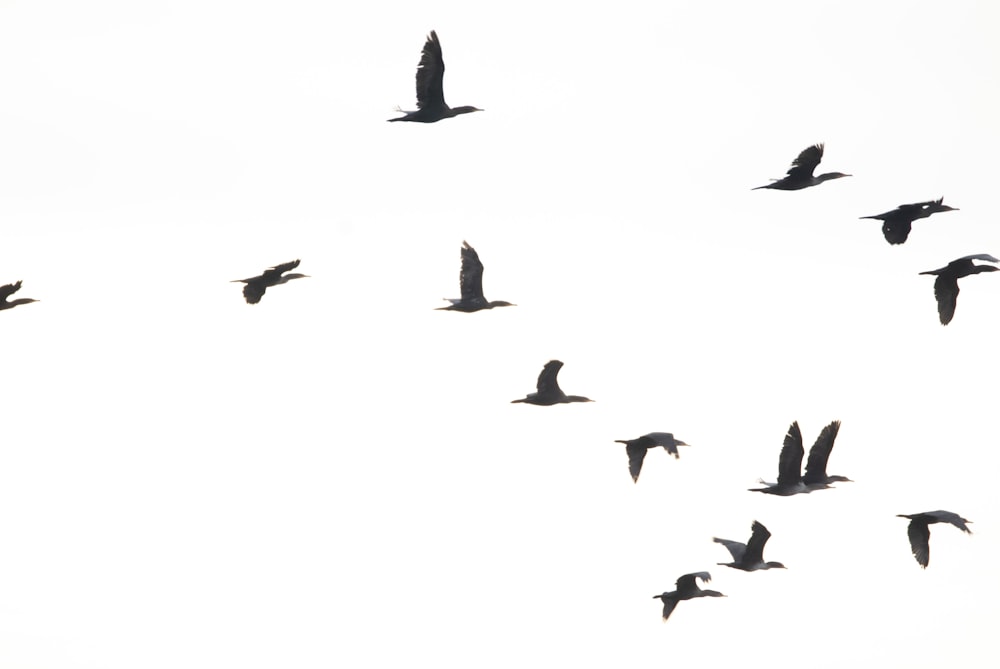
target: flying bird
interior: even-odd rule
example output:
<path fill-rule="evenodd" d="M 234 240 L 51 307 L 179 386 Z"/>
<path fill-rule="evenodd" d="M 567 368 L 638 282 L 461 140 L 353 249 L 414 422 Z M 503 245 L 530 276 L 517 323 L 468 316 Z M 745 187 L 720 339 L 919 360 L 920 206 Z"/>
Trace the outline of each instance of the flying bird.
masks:
<path fill-rule="evenodd" d="M 830 476 L 826 474 L 827 463 L 840 427 L 840 421 L 833 421 L 823 429 L 810 451 L 805 475 L 801 475 L 801 462 L 804 455 L 803 439 L 797 421 L 792 423 L 785 437 L 779 457 L 779 474 L 777 483 L 772 484 L 763 482 L 767 487 L 749 490 L 784 496 L 810 492 L 814 490 L 828 488 L 830 482 L 841 481 L 851 480 L 839 475 Z"/>
<path fill-rule="evenodd" d="M 943 204 L 943 198 L 935 200 L 916 203 L 899 205 L 896 209 L 876 215 L 859 217 L 862 219 L 873 219 L 882 221 L 882 232 L 887 242 L 894 245 L 903 244 L 907 239 L 911 231 L 911 223 L 918 219 L 926 218 L 935 213 L 954 211 L 958 211 L 958 209 Z"/>
<path fill-rule="evenodd" d="M 39 301 L 38 299 L 24 298 L 20 298 L 13 300 L 8 300 L 9 297 L 20 290 L 23 282 L 19 280 L 15 283 L 0 286 L 0 310 L 10 309 L 17 306 Z"/>
<path fill-rule="evenodd" d="M 468 313 L 497 307 L 516 306 L 506 301 L 487 301 L 483 293 L 482 282 L 484 267 L 476 251 L 464 240 L 461 251 L 462 263 L 460 275 L 461 299 L 444 298 L 451 302 L 449 306 L 437 308 L 439 310 L 454 310 Z"/>
<path fill-rule="evenodd" d="M 665 622 L 670 616 L 679 601 L 702 597 L 726 597 L 721 592 L 701 589 L 696 582 L 696 578 L 708 584 L 711 580 L 710 572 L 697 572 L 683 575 L 676 580 L 676 591 L 666 592 L 652 597 L 656 599 L 661 599 L 663 606 L 662 618 Z"/>
<path fill-rule="evenodd" d="M 272 267 L 265 271 L 261 275 L 245 279 L 231 281 L 245 284 L 243 294 L 248 304 L 255 304 L 259 303 L 267 288 L 282 284 L 298 278 L 308 278 L 308 275 L 298 273 L 284 274 L 295 268 L 301 263 L 299 259 Z"/>
<path fill-rule="evenodd" d="M 797 190 L 818 185 L 825 181 L 852 175 L 839 172 L 832 172 L 813 176 L 814 171 L 821 161 L 824 150 L 824 144 L 819 143 L 803 150 L 793 162 L 785 177 L 775 180 L 769 184 L 752 189 L 762 189 Z"/>
<path fill-rule="evenodd" d="M 1000 268 L 990 265 L 975 265 L 972 260 L 980 260 L 995 263 L 1000 262 L 997 258 L 987 254 L 975 254 L 954 260 L 944 267 L 930 271 L 920 272 L 921 275 L 936 275 L 934 286 L 935 297 L 938 305 L 939 318 L 942 325 L 948 325 L 954 316 L 957 303 L 957 297 L 959 293 L 958 279 L 977 273 L 998 271 Z"/>
<path fill-rule="evenodd" d="M 557 376 L 564 363 L 558 360 L 550 360 L 543 368 L 538 378 L 535 393 L 528 394 L 525 398 L 514 400 L 510 403 L 526 403 L 544 406 L 548 406 L 556 404 L 578 402 L 589 402 L 594 401 L 585 397 L 565 394 L 560 388 L 557 381 Z"/>
<path fill-rule="evenodd" d="M 484 110 L 471 106 L 449 107 L 445 101 L 443 91 L 443 78 L 445 69 L 440 42 L 435 31 L 431 31 L 423 48 L 416 75 L 417 111 L 404 112 L 404 116 L 387 120 L 391 122 L 402 121 L 432 123 L 459 115 Z"/>
<path fill-rule="evenodd" d="M 741 542 L 717 538 L 713 538 L 714 542 L 724 545 L 732 556 L 734 562 L 728 563 L 717 563 L 722 566 L 726 566 L 745 571 L 752 571 L 776 568 L 785 569 L 784 565 L 779 562 L 763 562 L 762 554 L 764 547 L 771 535 L 764 525 L 755 520 L 752 525 L 752 535 L 747 545 Z"/>
<path fill-rule="evenodd" d="M 949 523 L 967 533 L 972 534 L 966 523 L 972 522 L 950 511 L 939 510 L 909 515 L 901 514 L 896 516 L 910 519 L 907 532 L 912 552 L 915 559 L 923 568 L 927 568 L 929 561 L 929 540 L 930 534 L 929 525 L 937 523 Z"/>
<path fill-rule="evenodd" d="M 679 459 L 678 446 L 689 446 L 684 442 L 675 438 L 673 433 L 653 432 L 632 440 L 614 440 L 618 443 L 625 444 L 629 462 L 629 470 L 634 482 L 637 482 L 647 450 L 661 446 L 676 459 Z"/>

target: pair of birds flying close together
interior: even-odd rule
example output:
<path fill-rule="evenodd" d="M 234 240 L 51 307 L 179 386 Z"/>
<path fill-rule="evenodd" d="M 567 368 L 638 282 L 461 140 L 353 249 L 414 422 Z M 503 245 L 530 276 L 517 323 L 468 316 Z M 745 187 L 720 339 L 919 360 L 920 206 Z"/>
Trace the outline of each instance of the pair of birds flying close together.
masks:
<path fill-rule="evenodd" d="M 801 431 L 797 421 L 793 422 L 785 436 L 782 449 L 779 456 L 779 471 L 777 483 L 768 483 L 761 481 L 766 487 L 750 489 L 752 491 L 785 496 L 811 492 L 815 490 L 828 488 L 830 483 L 851 480 L 843 476 L 827 474 L 826 470 L 829 458 L 840 428 L 840 420 L 835 420 L 824 428 L 810 450 L 804 476 L 801 471 L 801 463 L 804 456 L 804 449 Z"/>

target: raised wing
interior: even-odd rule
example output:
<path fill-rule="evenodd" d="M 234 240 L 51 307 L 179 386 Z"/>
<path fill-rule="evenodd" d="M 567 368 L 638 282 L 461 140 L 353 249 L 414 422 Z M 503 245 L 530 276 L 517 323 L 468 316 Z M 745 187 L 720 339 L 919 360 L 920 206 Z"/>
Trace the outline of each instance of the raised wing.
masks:
<path fill-rule="evenodd" d="M 296 258 L 296 260 L 274 266 L 265 271 L 261 276 L 264 280 L 273 280 L 279 278 L 284 273 L 296 268 L 300 264 L 300 260 Z"/>
<path fill-rule="evenodd" d="M 745 560 L 753 564 L 763 562 L 762 556 L 764 547 L 771 535 L 771 534 L 764 525 L 755 520 L 752 525 L 752 535 L 747 545 L 745 555 Z"/>
<path fill-rule="evenodd" d="M 669 453 L 679 460 L 679 453 L 677 445 L 687 445 L 676 439 L 672 433 L 653 432 L 644 436 L 644 438 L 649 440 L 652 444 L 663 447 Z"/>
<path fill-rule="evenodd" d="M 835 420 L 825 427 L 810 450 L 803 479 L 804 483 L 815 483 L 826 482 L 827 475 L 826 471 L 828 460 L 840 427 L 840 420 Z"/>
<path fill-rule="evenodd" d="M 697 572 L 695 573 L 685 574 L 677 579 L 676 584 L 678 599 L 683 598 L 691 593 L 701 591 L 695 579 L 699 579 L 706 583 L 712 581 L 709 572 Z"/>
<path fill-rule="evenodd" d="M 545 364 L 537 380 L 536 388 L 538 395 L 563 394 L 557 382 L 557 376 L 564 363 L 558 360 L 552 360 Z"/>
<path fill-rule="evenodd" d="M 441 107 L 446 106 L 443 95 L 443 77 L 445 68 L 440 43 L 435 31 L 431 31 L 423 48 L 416 75 L 416 89 L 418 109 Z"/>
<path fill-rule="evenodd" d="M 730 553 L 734 561 L 738 563 L 742 561 L 744 555 L 747 549 L 747 545 L 741 542 L 713 537 L 713 541 L 722 545 L 725 546 Z"/>
<path fill-rule="evenodd" d="M 463 240 L 463 247 L 461 251 L 462 263 L 460 275 L 461 297 L 463 302 L 485 301 L 482 285 L 482 280 L 484 269 L 476 250 Z"/>
<path fill-rule="evenodd" d="M 22 285 L 22 281 L 17 281 L 16 283 L 8 284 L 0 287 L 0 302 L 4 301 L 11 295 L 15 293 L 20 290 Z"/>
<path fill-rule="evenodd" d="M 802 151 L 793 162 L 786 175 L 801 178 L 805 178 L 813 176 L 813 172 L 820 162 L 822 158 L 824 150 L 824 144 L 820 143 L 809 147 Z"/>
<path fill-rule="evenodd" d="M 801 480 L 801 463 L 804 453 L 801 431 L 796 420 L 791 425 L 785 437 L 782 449 L 779 458 L 779 470 L 778 485 L 797 483 Z"/>
<path fill-rule="evenodd" d="M 938 510 L 936 511 L 927 512 L 921 515 L 932 517 L 939 522 L 946 522 L 951 524 L 965 532 L 971 534 L 971 531 L 965 523 L 970 522 L 952 511 Z"/>

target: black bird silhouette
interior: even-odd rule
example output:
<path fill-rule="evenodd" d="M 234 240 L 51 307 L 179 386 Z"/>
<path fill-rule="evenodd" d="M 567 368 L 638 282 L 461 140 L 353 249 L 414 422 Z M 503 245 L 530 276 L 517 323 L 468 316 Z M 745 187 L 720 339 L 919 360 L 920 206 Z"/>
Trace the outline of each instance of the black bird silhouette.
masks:
<path fill-rule="evenodd" d="M 907 531 L 913 556 L 923 568 L 927 568 L 929 561 L 929 540 L 930 534 L 929 525 L 942 522 L 949 523 L 971 535 L 971 531 L 966 524 L 972 522 L 950 511 L 938 510 L 909 515 L 901 514 L 896 516 L 911 519 Z"/>
<path fill-rule="evenodd" d="M 980 260 L 996 263 L 1000 262 L 997 258 L 987 254 L 976 254 L 960 258 L 951 262 L 945 267 L 930 271 L 920 272 L 921 275 L 936 275 L 934 290 L 938 306 L 939 319 L 942 325 L 948 325 L 954 316 L 957 303 L 957 297 L 959 293 L 958 279 L 977 273 L 998 271 L 1000 268 L 990 265 L 975 265 L 972 260 Z"/>
<path fill-rule="evenodd" d="M 916 203 L 899 205 L 896 209 L 877 215 L 860 217 L 860 219 L 873 219 L 882 221 L 882 232 L 887 242 L 894 245 L 903 244 L 907 239 L 911 231 L 911 223 L 918 219 L 926 218 L 935 213 L 959 210 L 943 204 L 943 198 L 935 200 Z"/>
<path fill-rule="evenodd" d="M 764 525 L 755 520 L 752 525 L 752 535 L 747 545 L 741 542 L 717 538 L 713 538 L 714 542 L 724 545 L 729 551 L 733 558 L 734 562 L 717 564 L 747 571 L 752 571 L 776 568 L 785 569 L 784 565 L 779 562 L 763 562 L 762 554 L 764 547 L 771 535 Z"/>
<path fill-rule="evenodd" d="M 804 455 L 804 448 L 800 429 L 797 421 L 792 423 L 785 437 L 779 459 L 779 474 L 777 484 L 772 484 L 760 481 L 768 487 L 749 490 L 772 494 L 786 496 L 827 488 L 831 482 L 851 480 L 838 475 L 830 476 L 826 474 L 826 466 L 840 427 L 840 421 L 833 421 L 823 429 L 810 451 L 805 477 L 801 475 L 801 462 Z"/>
<path fill-rule="evenodd" d="M 22 280 L 15 283 L 0 286 L 0 310 L 10 309 L 17 306 L 39 301 L 38 299 L 25 298 L 21 298 L 14 300 L 8 300 L 9 297 L 20 290 L 22 285 Z"/>
<path fill-rule="evenodd" d="M 526 403 L 544 406 L 548 406 L 556 404 L 578 402 L 589 402 L 594 401 L 586 397 L 571 395 L 567 396 L 560 388 L 557 381 L 557 376 L 564 363 L 558 360 L 551 360 L 543 367 L 536 384 L 537 391 L 528 395 L 522 399 L 514 400 L 510 403 Z"/>
<path fill-rule="evenodd" d="M 462 260 L 460 275 L 461 298 L 457 299 L 445 298 L 452 303 L 448 306 L 438 308 L 438 310 L 452 310 L 464 312 L 472 312 L 497 307 L 516 306 L 506 301 L 487 301 L 483 293 L 482 282 L 484 267 L 476 251 L 464 240 L 461 252 Z"/>
<path fill-rule="evenodd" d="M 824 144 L 820 143 L 804 149 L 793 162 L 786 175 L 783 179 L 774 180 L 769 184 L 754 188 L 754 190 L 761 189 L 797 190 L 818 185 L 825 181 L 838 178 L 851 176 L 851 175 L 838 172 L 832 172 L 813 176 L 813 172 L 820 162 L 824 151 Z"/>
<path fill-rule="evenodd" d="M 647 450 L 661 446 L 676 459 L 679 459 L 678 446 L 689 446 L 684 442 L 675 438 L 673 433 L 653 432 L 631 440 L 616 440 L 616 443 L 625 444 L 629 462 L 629 470 L 634 482 L 637 482 Z"/>
<path fill-rule="evenodd" d="M 259 303 L 267 288 L 285 283 L 290 280 L 309 277 L 301 273 L 283 274 L 299 266 L 300 260 L 293 261 L 275 266 L 270 268 L 258 276 L 234 281 L 246 284 L 243 290 L 243 294 L 248 304 L 255 304 Z"/>
<path fill-rule="evenodd" d="M 435 31 L 431 31 L 423 48 L 416 75 L 417 111 L 403 112 L 405 116 L 389 119 L 390 122 L 403 121 L 430 123 L 462 114 L 484 110 L 471 106 L 449 107 L 445 101 L 443 91 L 443 78 L 445 69 L 440 42 Z"/>
<path fill-rule="evenodd" d="M 652 598 L 659 599 L 663 602 L 663 610 L 662 617 L 664 621 L 668 619 L 679 601 L 702 597 L 726 597 L 721 592 L 701 589 L 696 582 L 697 578 L 706 583 L 712 581 L 709 572 L 697 572 L 683 575 L 676 580 L 676 591 L 665 592 Z"/>

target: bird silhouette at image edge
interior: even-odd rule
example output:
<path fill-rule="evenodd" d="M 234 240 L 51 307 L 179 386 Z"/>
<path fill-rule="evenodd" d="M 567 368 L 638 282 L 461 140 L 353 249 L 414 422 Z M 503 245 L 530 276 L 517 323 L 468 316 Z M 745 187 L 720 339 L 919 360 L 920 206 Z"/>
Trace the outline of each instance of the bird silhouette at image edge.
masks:
<path fill-rule="evenodd" d="M 548 406 L 556 404 L 579 402 L 590 402 L 594 401 L 586 397 L 565 394 L 558 385 L 557 376 L 564 363 L 558 360 L 552 360 L 546 363 L 538 377 L 535 393 L 528 394 L 525 398 L 514 400 L 510 403 L 525 403 L 543 406 Z"/>
<path fill-rule="evenodd" d="M 459 115 L 484 110 L 471 106 L 449 107 L 445 101 L 443 91 L 443 78 L 445 69 L 440 42 L 435 31 L 431 31 L 423 48 L 416 75 L 417 110 L 406 112 L 397 108 L 404 116 L 387 120 L 391 122 L 402 121 L 432 123 Z"/>
<path fill-rule="evenodd" d="M 515 305 L 505 301 L 487 301 L 484 296 L 482 284 L 484 267 L 476 251 L 464 240 L 461 252 L 461 258 L 460 283 L 461 295 L 460 299 L 444 298 L 452 303 L 448 306 L 436 308 L 438 310 L 451 310 L 469 313 L 482 310 Z"/>
<path fill-rule="evenodd" d="M 261 275 L 245 279 L 231 281 L 245 284 L 243 294 L 248 304 L 258 304 L 268 288 L 285 283 L 291 280 L 302 278 L 308 278 L 308 275 L 297 273 L 283 274 L 295 268 L 301 263 L 299 259 L 272 267 L 265 271 Z"/>
<path fill-rule="evenodd" d="M 13 308 L 17 306 L 40 301 L 40 300 L 29 298 L 20 298 L 13 300 L 7 299 L 12 295 L 20 290 L 23 282 L 19 280 L 15 283 L 0 286 L 0 310 L 4 310 Z"/>

